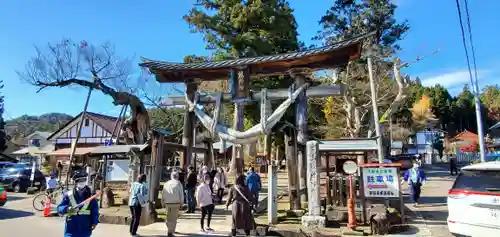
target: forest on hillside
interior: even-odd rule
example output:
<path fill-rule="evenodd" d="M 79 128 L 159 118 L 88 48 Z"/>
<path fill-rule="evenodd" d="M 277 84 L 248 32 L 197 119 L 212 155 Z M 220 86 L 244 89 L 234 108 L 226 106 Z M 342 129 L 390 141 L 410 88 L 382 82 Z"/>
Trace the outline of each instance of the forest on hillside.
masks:
<path fill-rule="evenodd" d="M 54 132 L 74 117 L 67 114 L 52 112 L 53 113 L 48 113 L 37 116 L 33 115 L 25 115 L 5 121 L 5 130 L 7 135 L 9 136 L 10 140 L 15 141 L 21 139 L 30 134 L 36 131 L 50 132 Z"/>

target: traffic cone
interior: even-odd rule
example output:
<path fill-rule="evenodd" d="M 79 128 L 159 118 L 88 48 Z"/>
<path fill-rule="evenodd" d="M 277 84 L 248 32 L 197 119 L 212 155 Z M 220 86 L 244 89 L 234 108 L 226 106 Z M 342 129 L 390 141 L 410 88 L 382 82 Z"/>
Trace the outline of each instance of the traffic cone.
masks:
<path fill-rule="evenodd" d="M 49 198 L 48 197 L 45 201 L 45 203 L 43 213 L 44 217 L 50 217 L 51 215 L 51 202 Z"/>

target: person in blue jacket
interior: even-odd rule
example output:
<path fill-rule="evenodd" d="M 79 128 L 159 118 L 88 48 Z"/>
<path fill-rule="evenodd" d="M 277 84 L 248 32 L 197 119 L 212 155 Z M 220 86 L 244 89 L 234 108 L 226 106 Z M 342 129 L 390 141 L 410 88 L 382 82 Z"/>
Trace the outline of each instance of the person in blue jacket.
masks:
<path fill-rule="evenodd" d="M 417 206 L 419 204 L 418 201 L 420 197 L 421 193 L 422 185 L 424 185 L 426 181 L 426 176 L 425 172 L 421 169 L 418 163 L 419 162 L 413 162 L 413 167 L 405 172 L 403 179 L 404 181 L 408 182 L 409 187 L 410 195 L 412 199 L 414 206 Z"/>
<path fill-rule="evenodd" d="M 76 185 L 74 189 L 67 192 L 64 196 L 62 201 L 57 207 L 57 212 L 62 215 L 66 215 L 66 219 L 64 237 L 90 237 L 93 231 L 99 222 L 99 209 L 97 200 L 94 199 L 80 206 L 76 206 L 88 198 L 92 196 L 92 191 L 86 184 L 86 177 L 80 177 L 74 177 Z"/>
<path fill-rule="evenodd" d="M 247 175 L 245 182 L 247 186 L 250 190 L 252 193 L 254 197 L 254 208 L 257 208 L 258 201 L 259 195 L 262 185 L 260 175 L 255 172 L 254 167 L 250 167 L 250 170 L 248 174 Z"/>

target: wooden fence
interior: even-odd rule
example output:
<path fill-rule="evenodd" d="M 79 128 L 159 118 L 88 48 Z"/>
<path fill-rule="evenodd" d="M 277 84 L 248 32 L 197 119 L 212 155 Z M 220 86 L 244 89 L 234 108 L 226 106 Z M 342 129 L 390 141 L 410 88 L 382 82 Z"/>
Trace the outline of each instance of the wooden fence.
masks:
<path fill-rule="evenodd" d="M 341 174 L 337 174 L 331 175 L 329 188 L 328 190 L 326 172 L 321 172 L 320 186 L 321 184 L 320 195 L 321 199 L 325 202 L 326 205 L 331 205 L 335 207 L 346 208 L 347 206 L 347 199 L 349 194 L 348 189 L 348 176 Z M 355 180 L 356 189 L 355 193 L 359 196 L 359 176 L 353 176 L 354 182 Z"/>

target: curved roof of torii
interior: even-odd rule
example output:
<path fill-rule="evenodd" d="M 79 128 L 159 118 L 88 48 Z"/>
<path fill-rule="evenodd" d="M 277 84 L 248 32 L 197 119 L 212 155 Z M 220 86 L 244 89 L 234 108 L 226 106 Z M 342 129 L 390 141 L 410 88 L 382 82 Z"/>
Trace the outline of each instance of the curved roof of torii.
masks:
<path fill-rule="evenodd" d="M 255 77 L 284 74 L 289 70 L 295 68 L 307 68 L 311 70 L 318 70 L 338 67 L 345 64 L 350 61 L 358 59 L 361 55 L 361 50 L 362 42 L 367 38 L 375 34 L 372 32 L 334 43 L 328 46 L 303 51 L 272 55 L 207 62 L 189 63 L 175 63 L 159 61 L 143 58 L 139 66 L 148 68 L 152 73 L 156 74 L 157 81 L 162 82 L 183 82 L 189 80 L 198 79 L 202 81 L 207 81 L 227 79 L 229 70 L 236 68 L 248 67 L 251 75 Z"/>

